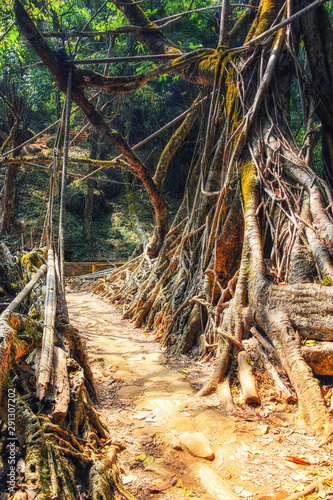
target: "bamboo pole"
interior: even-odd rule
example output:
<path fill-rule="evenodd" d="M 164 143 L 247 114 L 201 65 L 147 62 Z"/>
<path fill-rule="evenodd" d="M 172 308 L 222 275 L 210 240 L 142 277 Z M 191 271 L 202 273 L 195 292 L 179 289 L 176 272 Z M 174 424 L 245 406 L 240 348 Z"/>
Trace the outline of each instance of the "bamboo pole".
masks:
<path fill-rule="evenodd" d="M 170 20 L 177 18 L 177 17 L 200 12 L 204 11 L 221 9 L 222 5 L 223 4 L 217 4 L 219 5 L 214 5 L 212 6 L 199 8 L 181 12 L 173 15 L 155 20 L 152 22 L 155 23 Z M 252 9 L 259 9 L 257 8 L 259 7 L 240 3 L 232 3 L 231 2 L 230 7 L 234 8 L 241 7 Z"/>
<path fill-rule="evenodd" d="M 50 379 L 53 357 L 54 332 L 55 328 L 56 300 L 56 283 L 55 276 L 54 253 L 52 248 L 50 247 L 48 251 L 47 272 L 46 292 L 45 303 L 43 334 L 41 354 L 40 362 L 37 379 L 37 397 L 41 400 L 43 399 Z"/>
<path fill-rule="evenodd" d="M 53 172 L 49 167 L 33 163 L 35 161 L 40 161 L 44 163 L 50 159 L 52 159 L 47 157 L 40 158 L 22 157 L 17 163 L 48 172 Z M 91 164 L 95 167 L 101 163 L 102 163 L 103 168 L 111 167 L 115 167 L 114 163 L 110 161 L 106 165 L 105 162 L 100 162 L 97 160 L 91 160 L 91 162 L 86 158 L 80 159 L 74 158 L 69 158 L 69 163 L 74 163 Z M 91 180 L 104 183 L 122 185 L 129 185 L 121 181 L 116 181 L 109 179 L 105 178 L 91 177 Z M 72 172 L 67 172 L 67 176 L 82 179 L 86 176 Z M 9 159 L 3 162 L 9 164 L 14 163 L 14 160 Z M 62 174 L 62 170 L 60 170 L 58 174 Z"/>
<path fill-rule="evenodd" d="M 66 320 L 67 321 L 69 322 L 69 318 L 67 304 L 65 292 L 61 278 L 60 273 L 59 264 L 59 260 L 57 255 L 55 252 L 55 271 L 56 281 L 58 289 L 58 293 L 60 300 L 60 306 L 62 313 Z"/>
<path fill-rule="evenodd" d="M 220 23 L 219 44 L 220 47 L 224 47 L 228 46 L 228 24 L 230 8 L 230 0 L 223 0 L 221 8 Z"/>
<path fill-rule="evenodd" d="M 47 268 L 47 265 L 42 265 L 37 272 L 29 282 L 23 289 L 8 306 L 1 314 L 0 319 L 5 319 L 8 315 L 16 310 L 22 302 L 28 295 L 37 283 L 45 273 Z"/>
<path fill-rule="evenodd" d="M 64 289 L 64 254 L 65 250 L 64 245 L 64 230 L 66 206 L 66 191 L 67 175 L 68 163 L 69 141 L 70 116 L 71 100 L 72 76 L 72 69 L 70 68 L 68 75 L 66 102 L 65 122 L 64 143 L 63 157 L 62 178 L 60 200 L 59 232 L 59 266 L 62 289 Z"/>
<path fill-rule="evenodd" d="M 51 130 L 57 125 L 61 122 L 61 118 L 60 118 L 37 134 L 23 143 L 0 156 L 1 160 L 2 161 L 13 153 L 22 148 L 30 144 L 31 143 L 37 141 L 35 140 Z M 100 95 L 102 93 L 99 91 L 90 98 L 87 100 L 91 101 Z M 71 111 L 71 115 L 75 114 L 76 112 L 80 111 L 80 106 L 78 106 Z"/>
<path fill-rule="evenodd" d="M 161 60 L 165 60 L 176 59 L 187 54 L 179 52 L 180 53 L 172 54 L 143 55 L 139 56 L 128 56 L 105 58 L 86 59 L 78 60 L 74 60 L 71 62 L 75 65 L 79 65 L 83 64 L 88 65 L 92 64 L 109 63 L 132 62 L 150 61 Z"/>
<path fill-rule="evenodd" d="M 55 32 L 42 32 L 43 38 L 59 38 L 64 39 L 82 37 L 89 37 L 112 36 L 112 35 L 116 36 L 120 34 L 125 34 L 142 31 L 145 27 L 141 26 L 136 26 L 129 25 L 125 26 L 122 26 L 114 30 L 94 31 L 87 32 L 83 31 Z M 186 15 L 211 10 L 217 10 L 221 8 L 221 4 L 207 7 L 189 10 L 182 12 L 163 18 L 151 22 L 153 23 L 171 20 L 181 18 Z M 258 7 L 241 3 L 234 3 L 229 6 L 235 8 L 241 7 L 249 9 L 258 9 Z M 161 30 L 165 26 L 150 26 L 149 31 L 156 31 Z"/>

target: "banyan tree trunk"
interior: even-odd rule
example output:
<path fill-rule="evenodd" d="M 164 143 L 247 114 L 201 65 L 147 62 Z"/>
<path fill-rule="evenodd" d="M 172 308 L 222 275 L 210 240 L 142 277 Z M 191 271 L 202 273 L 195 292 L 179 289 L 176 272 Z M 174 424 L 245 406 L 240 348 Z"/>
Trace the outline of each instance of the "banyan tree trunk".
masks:
<path fill-rule="evenodd" d="M 149 264 L 143 257 L 129 263 L 95 285 L 95 292 L 102 291 L 112 300 L 123 304 L 124 314 L 132 318 L 136 325 L 145 325 L 155 330 L 162 343 L 179 352 L 188 352 L 196 343 L 205 357 L 216 351 L 216 368 L 212 379 L 199 393 L 208 395 L 225 378 L 223 393 L 230 409 L 233 405 L 225 389 L 229 387 L 231 359 L 239 360 L 239 379 L 252 379 L 244 358 L 242 341 L 250 335 L 251 328 L 255 326 L 267 336 L 297 395 L 299 414 L 308 424 L 310 429 L 325 439 L 330 438 L 333 429 L 331 419 L 319 386 L 302 352 L 299 337 L 329 342 L 333 341 L 333 263 L 333 222 L 330 190 L 311 167 L 306 140 L 302 149 L 296 145 L 290 129 L 290 97 L 293 75 L 300 77 L 295 52 L 300 49 L 291 43 L 292 30 L 283 27 L 276 31 L 265 48 L 257 46 L 256 50 L 221 50 L 217 53 L 212 95 L 204 117 L 200 144 L 188 180 L 184 200 L 165 240 L 157 260 Z M 246 40 L 256 39 L 270 27 L 281 6 L 278 2 L 264 2 Z M 305 118 L 311 134 L 314 117 L 312 97 L 304 93 L 308 114 Z M 249 402 L 259 403 L 255 388 L 245 384 Z M 315 23 L 326 15 L 321 7 L 310 15 Z M 309 47 L 307 54 L 310 64 L 314 66 L 313 55 Z M 303 32 L 298 22 L 294 29 L 299 36 Z M 333 27 L 325 25 L 331 36 Z"/>

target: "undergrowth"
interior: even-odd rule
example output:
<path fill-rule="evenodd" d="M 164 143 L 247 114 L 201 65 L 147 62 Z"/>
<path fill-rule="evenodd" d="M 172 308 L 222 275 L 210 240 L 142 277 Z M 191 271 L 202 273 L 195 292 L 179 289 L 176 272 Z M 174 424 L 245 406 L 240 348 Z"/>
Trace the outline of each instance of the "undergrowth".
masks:
<path fill-rule="evenodd" d="M 111 199 L 106 199 L 106 203 L 110 208 L 106 211 L 102 210 L 92 222 L 91 229 L 91 238 L 87 242 L 83 237 L 83 213 L 79 214 L 67 211 L 66 216 L 65 235 L 66 261 L 102 261 L 121 262 L 127 260 L 140 242 L 132 227 L 127 204 L 125 190 L 123 186 L 121 191 Z M 34 240 L 35 246 L 39 246 L 43 227 L 46 207 L 43 202 L 48 189 L 49 173 L 22 166 L 19 171 L 17 187 L 15 221 L 12 233 L 2 238 L 14 253 L 21 246 L 23 238 L 25 249 L 29 250 L 33 247 L 32 240 Z M 135 201 L 139 219 L 149 241 L 152 234 L 154 225 L 153 216 L 148 197 L 142 187 L 138 183 L 135 187 Z M 68 185 L 68 197 L 78 190 L 86 191 L 85 183 L 76 180 Z M 167 201 L 172 213 L 176 211 L 179 204 L 179 200 L 167 196 Z M 54 208 L 54 226 L 58 225 L 59 205 L 57 199 Z M 98 186 L 100 191 L 104 190 L 102 182 Z M 79 169 L 80 174 L 85 174 L 84 169 Z"/>

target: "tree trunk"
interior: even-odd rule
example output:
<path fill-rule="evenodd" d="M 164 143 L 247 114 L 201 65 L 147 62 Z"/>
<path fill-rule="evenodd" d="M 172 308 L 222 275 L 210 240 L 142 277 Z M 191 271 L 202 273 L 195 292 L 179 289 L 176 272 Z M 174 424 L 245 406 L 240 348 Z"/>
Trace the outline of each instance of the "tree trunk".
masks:
<path fill-rule="evenodd" d="M 15 206 L 16 185 L 18 166 L 14 164 L 8 166 L 6 170 L 5 177 L 4 185 L 0 194 L 0 234 L 10 234 L 14 220 Z"/>

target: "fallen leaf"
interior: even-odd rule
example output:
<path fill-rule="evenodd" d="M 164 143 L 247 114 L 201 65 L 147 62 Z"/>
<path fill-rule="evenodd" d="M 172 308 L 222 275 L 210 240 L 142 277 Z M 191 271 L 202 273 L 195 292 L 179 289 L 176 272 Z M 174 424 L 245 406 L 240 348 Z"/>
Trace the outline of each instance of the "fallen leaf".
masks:
<path fill-rule="evenodd" d="M 305 346 L 309 347 L 314 346 L 317 344 L 316 341 L 317 340 L 306 340 L 305 342 Z"/>
<path fill-rule="evenodd" d="M 264 496 L 259 498 L 259 500 L 281 500 L 289 496 L 289 493 L 284 490 L 279 490 L 272 494 Z"/>
<path fill-rule="evenodd" d="M 128 484 L 132 482 L 136 479 L 137 479 L 137 476 L 133 475 L 127 475 L 129 476 L 125 476 L 122 480 L 122 484 L 124 485 Z"/>
<path fill-rule="evenodd" d="M 188 374 L 188 371 L 184 369 L 183 369 L 180 371 L 186 374 Z"/>
<path fill-rule="evenodd" d="M 244 490 L 244 488 L 240 486 L 237 486 L 234 491 L 239 496 L 243 498 L 249 498 L 253 496 L 253 493 L 252 493 L 248 491 Z"/>
<path fill-rule="evenodd" d="M 256 436 L 261 436 L 265 435 L 268 431 L 269 427 L 268 425 L 258 425 L 256 430 L 251 433 Z"/>
<path fill-rule="evenodd" d="M 154 460 L 154 457 L 152 456 L 147 456 L 143 462 L 144 467 L 146 467 L 150 465 Z"/>
<path fill-rule="evenodd" d="M 282 426 L 284 427 L 288 427 L 290 424 L 277 417 L 273 416 L 269 417 L 270 421 L 276 425 Z"/>
<path fill-rule="evenodd" d="M 33 500 L 35 499 L 37 495 L 36 492 L 35 492 L 31 490 L 27 490 L 25 491 L 27 496 L 28 500 Z"/>
<path fill-rule="evenodd" d="M 134 461 L 143 461 L 147 458 L 146 454 L 141 454 L 139 455 L 138 455 L 134 457 Z"/>
<path fill-rule="evenodd" d="M 301 465 L 311 465 L 309 461 L 295 456 L 288 456 L 284 458 L 288 461 Z"/>
<path fill-rule="evenodd" d="M 184 488 L 183 484 L 182 479 L 178 479 L 176 483 L 176 487 L 180 488 Z"/>
<path fill-rule="evenodd" d="M 165 490 L 170 488 L 176 484 L 177 480 L 176 476 L 173 476 L 171 479 L 164 482 L 156 485 L 148 489 L 149 492 L 152 493 L 157 493 Z"/>

